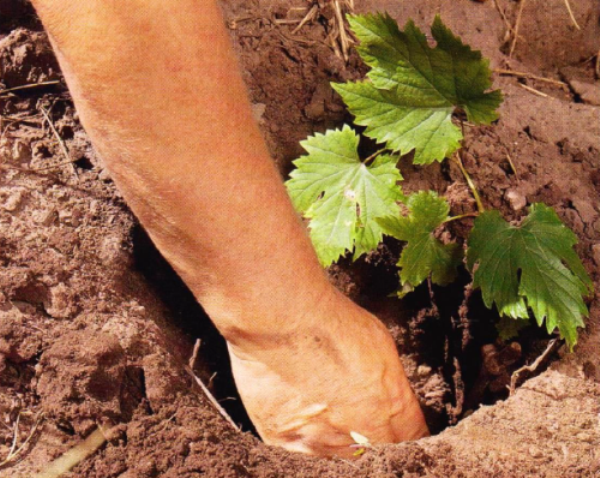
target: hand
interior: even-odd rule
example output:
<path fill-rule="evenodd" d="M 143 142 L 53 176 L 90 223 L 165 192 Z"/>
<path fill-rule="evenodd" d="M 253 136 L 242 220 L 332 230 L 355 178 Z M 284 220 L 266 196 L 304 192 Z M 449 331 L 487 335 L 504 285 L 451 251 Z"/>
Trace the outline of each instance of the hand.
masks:
<path fill-rule="evenodd" d="M 289 450 L 324 456 L 351 456 L 354 451 L 350 446 L 354 443 L 350 435 L 351 430 L 369 438 L 370 443 L 390 443 L 420 438 L 429 434 L 418 404 L 404 373 L 393 341 L 387 330 L 376 318 L 335 291 L 312 311 L 310 319 L 299 321 L 306 326 L 280 340 L 278 344 L 262 347 L 258 344 L 242 349 L 230 345 L 232 367 L 237 386 L 246 408 L 259 433 L 266 443 L 282 447 Z"/>
<path fill-rule="evenodd" d="M 297 217 L 255 122 L 217 1 L 179 1 L 176 9 L 162 0 L 105 1 L 32 0 L 51 36 L 82 122 L 125 199 L 148 232 L 155 244 L 183 279 L 230 344 L 234 376 L 248 412 L 265 442 L 319 455 L 350 455 L 351 431 L 359 432 L 375 443 L 417 438 L 427 432 L 421 413 L 401 367 L 394 344 L 384 327 L 375 318 L 332 289 L 323 273 L 301 222 Z M 169 69 L 170 89 L 165 95 L 164 70 Z M 169 30 L 160 20 L 169 17 Z M 96 48 L 101 37 L 103 49 Z"/>

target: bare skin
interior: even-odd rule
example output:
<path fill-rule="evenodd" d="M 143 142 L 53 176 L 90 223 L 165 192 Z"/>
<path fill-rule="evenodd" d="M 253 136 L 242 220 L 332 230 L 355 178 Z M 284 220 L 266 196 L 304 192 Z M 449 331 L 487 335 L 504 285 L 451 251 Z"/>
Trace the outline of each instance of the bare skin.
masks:
<path fill-rule="evenodd" d="M 393 342 L 384 326 L 376 318 L 333 289 L 320 266 L 304 229 L 292 207 L 251 114 L 251 108 L 215 0 L 179 0 L 176 7 L 160 0 L 87 0 L 33 0 L 35 6 L 50 35 L 82 122 L 128 203 L 163 254 L 188 285 L 228 342 L 236 383 L 249 415 L 265 442 L 296 451 L 325 456 L 349 456 L 352 430 L 377 443 L 416 439 L 428 434 L 424 419 L 404 373 Z"/>

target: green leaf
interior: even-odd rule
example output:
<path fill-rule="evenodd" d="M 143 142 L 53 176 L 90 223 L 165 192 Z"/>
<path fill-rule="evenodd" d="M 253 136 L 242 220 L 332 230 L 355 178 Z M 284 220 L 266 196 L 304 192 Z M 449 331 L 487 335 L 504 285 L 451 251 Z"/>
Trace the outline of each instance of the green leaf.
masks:
<path fill-rule="evenodd" d="M 459 148 L 462 135 L 459 128 L 450 121 L 455 108 L 464 109 L 470 122 L 488 124 L 497 119 L 496 109 L 502 101 L 502 94 L 498 91 L 486 92 L 491 86 L 489 61 L 483 59 L 481 53 L 463 44 L 436 16 L 432 28 L 432 34 L 437 43 L 435 48 L 430 47 L 424 34 L 410 20 L 406 25 L 404 31 L 400 31 L 395 21 L 387 14 L 368 15 L 348 17 L 352 28 L 361 42 L 358 51 L 365 62 L 372 68 L 368 74 L 369 81 L 332 84 L 356 117 L 356 123 L 366 127 L 365 134 L 381 143 L 386 143 L 387 148 L 405 154 L 415 149 L 414 164 L 428 164 L 436 160 L 441 161 Z"/>
<path fill-rule="evenodd" d="M 529 318 L 529 308 L 540 326 L 545 322 L 549 334 L 557 328 L 571 350 L 577 341 L 577 327 L 584 327 L 582 316 L 588 316 L 588 310 L 582 298 L 592 292 L 593 285 L 573 247 L 577 242 L 576 235 L 564 225 L 552 209 L 540 203 L 532 205 L 530 213 L 519 226 L 513 226 L 503 220 L 498 211 L 487 211 L 477 218 L 469 239 L 467 257 L 470 268 L 479 263 L 474 275 L 474 286 L 481 288 L 484 302 L 489 309 L 495 304 L 500 314 L 515 318 Z"/>
<path fill-rule="evenodd" d="M 498 332 L 498 337 L 503 341 L 507 341 L 517 337 L 520 331 L 529 325 L 529 320 L 519 319 L 514 319 L 510 317 L 505 316 L 501 316 L 500 319 L 496 325 L 496 328 Z"/>
<path fill-rule="evenodd" d="M 446 285 L 456 278 L 456 270 L 462 259 L 462 251 L 457 243 L 444 244 L 433 236 L 433 231 L 448 219 L 449 207 L 447 202 L 433 191 L 422 191 L 410 196 L 406 202 L 409 212 L 408 216 L 402 216 L 377 220 L 385 233 L 408 243 L 403 250 L 397 265 L 400 269 L 401 297 L 412 290 L 430 276 L 435 284 Z"/>
<path fill-rule="evenodd" d="M 295 208 L 310 219 L 310 235 L 320 261 L 326 267 L 347 251 L 354 251 L 354 259 L 376 247 L 382 238 L 382 230 L 376 219 L 400 214 L 396 201 L 403 197 L 397 184 L 402 178 L 396 166 L 397 158 L 384 154 L 380 155 L 368 166 L 361 162 L 358 153 L 359 136 L 349 127 L 345 125 L 342 130 L 332 130 L 310 137 L 301 144 L 308 154 L 294 161 L 296 167 L 286 185 Z"/>

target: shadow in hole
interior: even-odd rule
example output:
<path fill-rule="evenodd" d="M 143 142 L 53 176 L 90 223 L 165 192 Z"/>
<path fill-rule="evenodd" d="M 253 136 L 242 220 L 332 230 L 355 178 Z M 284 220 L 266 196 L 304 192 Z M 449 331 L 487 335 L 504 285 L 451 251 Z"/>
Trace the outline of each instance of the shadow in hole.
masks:
<path fill-rule="evenodd" d="M 21 27 L 40 32 L 43 28 L 35 13 L 34 9 L 30 2 L 25 0 L 0 0 L 0 34 L 9 33 L 16 28 Z"/>
<path fill-rule="evenodd" d="M 225 341 L 188 288 L 156 248 L 143 228 L 137 224 L 133 232 L 133 239 L 135 267 L 140 271 L 170 312 L 173 323 L 184 332 L 192 337 L 201 339 L 202 343 L 199 353 L 199 358 L 212 374 L 216 372 L 211 389 L 215 397 L 235 422 L 240 425 L 244 431 L 256 432 L 243 406 L 233 380 L 228 353 Z"/>

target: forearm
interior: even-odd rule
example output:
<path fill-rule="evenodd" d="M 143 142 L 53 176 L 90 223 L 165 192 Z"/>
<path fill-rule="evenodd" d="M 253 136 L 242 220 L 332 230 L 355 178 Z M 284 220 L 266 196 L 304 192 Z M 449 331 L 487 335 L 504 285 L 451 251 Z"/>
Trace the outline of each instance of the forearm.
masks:
<path fill-rule="evenodd" d="M 247 410 L 264 440 L 293 450 L 329 456 L 351 454 L 351 430 L 363 434 L 374 443 L 412 439 L 428 433 L 420 409 L 401 366 L 394 343 L 386 328 L 375 318 L 330 287 L 302 225 L 295 214 L 254 121 L 244 87 L 215 0 L 84 0 L 32 0 L 52 39 L 83 124 L 121 192 L 162 253 L 184 279 L 229 342 L 234 377 Z"/>
<path fill-rule="evenodd" d="M 62 0 L 37 0 L 33 2 L 52 38 L 84 126 L 127 201 L 164 255 L 181 275 L 225 335 L 283 329 L 299 319 L 291 301 L 315 302 L 328 286 L 303 229 L 294 212 L 252 117 L 245 89 L 218 8 L 214 1 L 180 0 L 174 8 L 168 2 L 153 0 L 67 2 Z M 274 319 L 255 316 L 254 311 L 264 309 L 264 294 L 270 298 Z"/>

